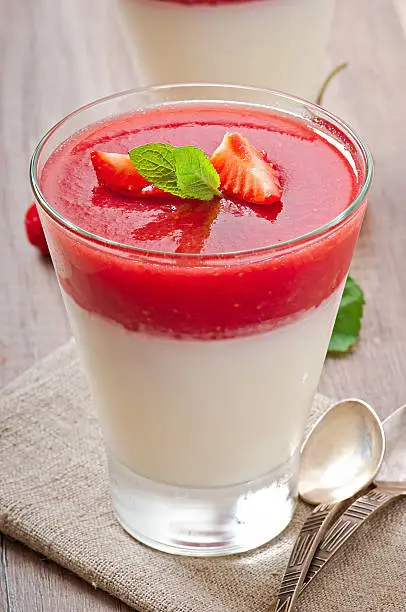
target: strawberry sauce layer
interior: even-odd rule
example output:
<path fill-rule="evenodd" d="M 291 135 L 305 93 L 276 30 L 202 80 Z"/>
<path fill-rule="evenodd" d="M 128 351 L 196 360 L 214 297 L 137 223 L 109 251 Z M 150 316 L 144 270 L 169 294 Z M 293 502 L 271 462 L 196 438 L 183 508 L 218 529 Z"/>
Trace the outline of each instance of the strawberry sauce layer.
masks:
<path fill-rule="evenodd" d="M 54 152 L 43 170 L 41 184 L 44 195 L 57 211 L 74 224 L 94 234 L 144 250 L 138 252 L 117 248 L 106 248 L 66 230 L 50 219 L 42 216 L 51 244 L 54 262 L 63 288 L 82 308 L 118 322 L 130 330 L 145 330 L 180 337 L 223 338 L 270 329 L 292 315 L 317 306 L 341 284 L 346 275 L 362 219 L 363 208 L 335 230 L 318 238 L 292 247 L 253 254 L 222 256 L 222 254 L 261 248 L 296 238 L 330 221 L 347 207 L 359 190 L 357 176 L 342 153 L 304 123 L 267 112 L 240 107 L 216 107 L 184 105 L 163 108 L 114 118 L 105 123 L 95 124 L 75 135 Z M 184 201 L 170 196 L 138 200 L 115 194 L 98 184 L 90 159 L 91 150 L 125 153 L 133 147 L 150 142 L 168 142 L 175 145 L 196 145 L 211 155 L 227 131 L 238 131 L 259 149 L 263 149 L 280 173 L 283 190 L 282 203 L 256 206 L 226 198 L 209 202 Z"/>

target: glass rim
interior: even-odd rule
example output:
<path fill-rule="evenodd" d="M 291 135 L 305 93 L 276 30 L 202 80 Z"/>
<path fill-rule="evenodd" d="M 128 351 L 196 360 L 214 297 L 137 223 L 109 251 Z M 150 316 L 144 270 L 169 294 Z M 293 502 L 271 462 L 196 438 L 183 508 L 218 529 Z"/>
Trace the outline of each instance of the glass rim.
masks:
<path fill-rule="evenodd" d="M 346 122 L 321 106 L 299 97 L 275 90 L 250 86 L 242 86 L 233 84 L 194 82 L 166 84 L 132 88 L 99 98 L 77 108 L 65 116 L 48 130 L 40 140 L 35 148 L 30 161 L 29 171 L 31 188 L 37 201 L 45 212 L 55 221 L 66 229 L 84 239 L 103 247 L 136 254 L 160 257 L 171 257 L 175 259 L 197 259 L 201 261 L 213 259 L 230 258 L 249 255 L 261 255 L 265 253 L 297 246 L 322 235 L 338 226 L 354 213 L 365 200 L 370 189 L 374 173 L 373 160 L 371 153 L 362 140 Z M 365 167 L 365 176 L 357 194 L 341 213 L 326 223 L 310 231 L 288 240 L 254 248 L 226 252 L 201 254 L 197 253 L 178 253 L 171 251 L 144 248 L 115 241 L 85 230 L 73 223 L 58 211 L 48 202 L 39 185 L 37 174 L 38 161 L 45 146 L 51 137 L 64 125 L 71 119 L 92 108 L 117 99 L 136 94 L 159 92 L 175 89 L 179 90 L 191 88 L 216 88 L 228 91 L 232 90 L 270 94 L 281 100 L 289 102 L 304 104 L 315 116 L 329 121 L 339 128 L 352 144 L 356 144 L 361 153 Z M 220 100 L 206 100 L 197 98 L 186 102 L 234 102 L 228 99 Z M 250 106 L 249 100 L 245 103 Z M 284 108 L 278 109 L 283 112 Z"/>

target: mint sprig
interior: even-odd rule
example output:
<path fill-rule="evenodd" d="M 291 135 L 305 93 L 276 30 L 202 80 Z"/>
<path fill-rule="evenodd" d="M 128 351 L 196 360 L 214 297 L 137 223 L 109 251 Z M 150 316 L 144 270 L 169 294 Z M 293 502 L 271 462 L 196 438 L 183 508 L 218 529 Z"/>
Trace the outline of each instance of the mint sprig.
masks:
<path fill-rule="evenodd" d="M 345 353 L 354 345 L 359 336 L 363 311 L 363 307 L 365 302 L 363 292 L 361 288 L 354 279 L 348 276 L 334 326 L 328 349 L 328 353 Z"/>
<path fill-rule="evenodd" d="M 150 144 L 142 145 L 133 149 L 129 152 L 129 157 L 139 173 L 148 181 L 158 188 L 175 195 L 182 197 L 177 184 L 175 152 L 175 147 L 169 144 L 156 143 Z"/>
<path fill-rule="evenodd" d="M 201 200 L 210 200 L 215 196 L 222 196 L 219 190 L 220 182 L 220 178 L 217 172 L 203 151 L 193 146 L 175 147 L 175 156 L 176 174 L 178 186 L 182 193 L 189 194 L 184 196 Z"/>
<path fill-rule="evenodd" d="M 221 196 L 219 189 L 220 179 L 218 174 L 205 153 L 201 150 L 192 146 L 176 147 L 170 144 L 152 143 L 133 148 L 129 153 L 130 158 L 137 170 L 144 178 L 155 186 L 164 191 L 185 199 L 211 200 L 215 196 Z"/>

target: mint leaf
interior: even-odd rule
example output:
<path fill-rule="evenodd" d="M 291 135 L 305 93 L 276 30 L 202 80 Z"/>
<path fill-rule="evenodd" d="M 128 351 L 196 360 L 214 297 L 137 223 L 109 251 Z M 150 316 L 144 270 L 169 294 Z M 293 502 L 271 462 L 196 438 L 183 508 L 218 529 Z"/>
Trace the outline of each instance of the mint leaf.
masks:
<path fill-rule="evenodd" d="M 148 181 L 158 188 L 175 195 L 183 197 L 177 183 L 175 155 L 175 147 L 169 144 L 157 143 L 151 143 L 134 148 L 129 153 L 130 158 L 139 173 Z"/>
<path fill-rule="evenodd" d="M 184 197 L 202 200 L 210 200 L 215 196 L 222 196 L 219 190 L 220 182 L 219 175 L 204 152 L 196 147 L 191 146 L 175 147 L 175 155 L 176 171 L 178 186 Z"/>
<path fill-rule="evenodd" d="M 355 280 L 348 276 L 334 326 L 328 349 L 328 353 L 342 353 L 346 352 L 354 345 L 358 338 L 361 326 L 361 321 L 363 313 L 364 297 L 362 290 Z"/>
<path fill-rule="evenodd" d="M 194 146 L 175 147 L 169 144 L 157 143 L 151 143 L 132 149 L 129 153 L 130 158 L 139 173 L 152 184 L 162 190 L 182 198 L 189 199 L 210 200 L 215 196 L 222 196 L 219 190 L 220 180 L 219 175 L 204 152 Z"/>

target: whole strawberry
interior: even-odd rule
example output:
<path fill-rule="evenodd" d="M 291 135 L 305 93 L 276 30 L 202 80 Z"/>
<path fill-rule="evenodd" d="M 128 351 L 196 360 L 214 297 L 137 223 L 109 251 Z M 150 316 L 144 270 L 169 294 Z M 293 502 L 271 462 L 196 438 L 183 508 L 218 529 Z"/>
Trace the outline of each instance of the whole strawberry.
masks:
<path fill-rule="evenodd" d="M 25 215 L 25 227 L 27 236 L 30 243 L 34 246 L 40 250 L 43 255 L 49 255 L 49 251 L 45 236 L 35 203 L 32 203 L 28 209 Z"/>

